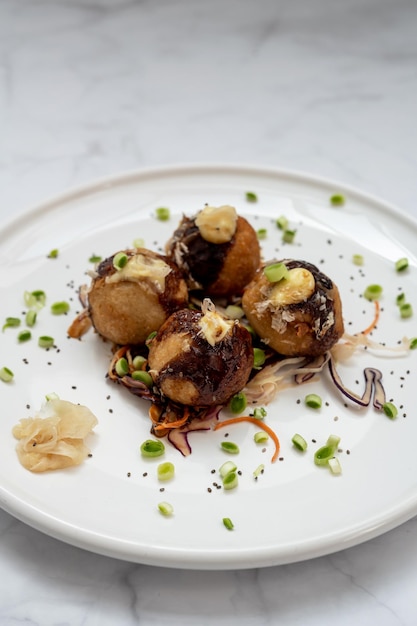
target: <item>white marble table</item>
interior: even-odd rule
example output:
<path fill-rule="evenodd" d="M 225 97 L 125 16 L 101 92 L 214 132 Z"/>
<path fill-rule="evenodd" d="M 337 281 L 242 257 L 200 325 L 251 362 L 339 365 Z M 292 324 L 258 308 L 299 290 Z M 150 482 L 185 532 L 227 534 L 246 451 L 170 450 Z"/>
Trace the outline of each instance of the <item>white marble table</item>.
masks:
<path fill-rule="evenodd" d="M 0 214 L 2 221 L 76 185 L 122 171 L 156 165 L 212 162 L 255 164 L 294 169 L 336 179 L 382 197 L 417 216 L 417 162 L 416 141 L 417 81 L 417 4 L 412 0 L 291 0 L 241 0 L 201 2 L 182 0 L 139 1 L 131 0 L 0 0 Z M 417 519 L 362 545 L 312 561 L 257 570 L 222 572 L 195 572 L 143 566 L 96 555 L 59 542 L 0 512 L 0 624 L 78 625 L 225 624 L 345 625 L 414 626 L 417 622 Z"/>

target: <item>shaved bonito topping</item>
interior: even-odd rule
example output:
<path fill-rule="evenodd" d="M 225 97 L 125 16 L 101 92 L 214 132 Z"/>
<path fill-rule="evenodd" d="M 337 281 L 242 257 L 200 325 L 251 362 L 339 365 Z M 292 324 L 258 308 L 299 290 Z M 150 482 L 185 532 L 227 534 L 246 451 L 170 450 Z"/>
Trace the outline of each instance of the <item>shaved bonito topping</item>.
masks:
<path fill-rule="evenodd" d="M 214 304 L 208 299 L 204 299 L 202 310 L 204 314 L 199 321 L 200 333 L 211 346 L 213 346 L 222 340 L 233 326 L 235 322 L 234 320 L 227 320 L 220 315 L 215 309 Z"/>
<path fill-rule="evenodd" d="M 206 206 L 198 213 L 195 219 L 195 223 L 198 228 L 202 238 L 211 243 L 218 244 L 230 242 L 236 232 L 237 222 L 237 213 L 235 208 L 229 205 L 223 205 L 219 207 Z"/>
<path fill-rule="evenodd" d="M 88 456 L 90 452 L 84 441 L 86 437 L 98 423 L 96 418 L 87 407 L 58 399 L 51 399 L 46 402 L 35 417 L 24 418 L 13 428 L 12 433 L 18 441 L 16 450 L 20 463 L 27 469 L 33 472 L 41 472 L 65 468 L 81 464 Z"/>
<path fill-rule="evenodd" d="M 130 281 L 134 282 L 143 279 L 147 279 L 153 282 L 156 286 L 159 292 L 165 291 L 165 278 L 172 270 L 170 266 L 161 259 L 157 259 L 146 256 L 142 254 L 137 254 L 130 257 L 124 267 L 106 277 L 106 282 L 111 283 L 122 281 Z"/>

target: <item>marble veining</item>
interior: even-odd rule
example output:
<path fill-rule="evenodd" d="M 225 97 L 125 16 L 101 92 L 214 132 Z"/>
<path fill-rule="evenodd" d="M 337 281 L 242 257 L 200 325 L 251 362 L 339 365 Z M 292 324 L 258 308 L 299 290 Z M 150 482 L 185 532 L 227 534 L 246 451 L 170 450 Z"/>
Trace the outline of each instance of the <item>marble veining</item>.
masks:
<path fill-rule="evenodd" d="M 211 162 L 257 164 L 304 171 L 342 181 L 384 198 L 417 217 L 416 139 L 417 81 L 417 5 L 414 0 L 292 0 L 222 0 L 204 3 L 187 0 L 0 0 L 0 220 L 5 220 L 61 192 L 102 177 L 137 168 L 170 164 Z M 95 625 L 266 625 L 313 626 L 334 623 L 340 625 L 414 626 L 417 622 L 417 519 L 366 543 L 325 557 L 279 567 L 227 572 L 194 572 L 137 565 L 83 551 L 46 536 L 0 511 L 0 625 L 22 624 L 36 626 Z"/>

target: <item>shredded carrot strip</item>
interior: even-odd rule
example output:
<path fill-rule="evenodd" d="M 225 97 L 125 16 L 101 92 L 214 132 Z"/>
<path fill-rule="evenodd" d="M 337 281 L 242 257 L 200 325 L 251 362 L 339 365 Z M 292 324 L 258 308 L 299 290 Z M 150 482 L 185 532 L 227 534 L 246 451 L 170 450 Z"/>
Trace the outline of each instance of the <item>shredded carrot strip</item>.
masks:
<path fill-rule="evenodd" d="M 179 419 L 171 422 L 167 421 L 161 422 L 154 426 L 154 430 L 168 429 L 172 429 L 177 428 L 185 424 L 187 421 L 189 417 L 189 409 L 185 407 L 183 416 Z"/>
<path fill-rule="evenodd" d="M 374 318 L 372 322 L 361 334 L 367 335 L 368 334 L 372 332 L 376 326 L 379 320 L 380 311 L 380 307 L 378 299 L 374 301 L 375 309 L 375 313 Z"/>
<path fill-rule="evenodd" d="M 241 416 L 239 417 L 233 418 L 222 421 L 215 424 L 214 429 L 215 430 L 225 426 L 231 425 L 242 422 L 248 422 L 254 424 L 268 433 L 271 437 L 275 445 L 275 451 L 271 459 L 271 463 L 275 462 L 278 456 L 280 449 L 280 442 L 275 432 L 268 426 L 258 419 L 250 416 Z"/>

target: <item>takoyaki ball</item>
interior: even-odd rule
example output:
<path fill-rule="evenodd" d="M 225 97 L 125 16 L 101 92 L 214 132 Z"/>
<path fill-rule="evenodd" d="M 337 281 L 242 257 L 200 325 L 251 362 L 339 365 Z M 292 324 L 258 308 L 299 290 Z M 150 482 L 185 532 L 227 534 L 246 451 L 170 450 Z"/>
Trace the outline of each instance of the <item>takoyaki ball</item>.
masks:
<path fill-rule="evenodd" d="M 165 257 L 147 249 L 124 250 L 128 262 L 119 270 L 114 262 L 115 255 L 106 259 L 99 264 L 88 295 L 89 314 L 93 325 L 97 332 L 105 338 L 119 345 L 144 343 L 150 333 L 158 330 L 171 313 L 186 306 L 188 302 L 188 291 L 186 283 L 177 267 Z"/>
<path fill-rule="evenodd" d="M 217 313 L 210 301 L 209 307 L 201 311 L 186 309 L 173 313 L 162 326 L 150 344 L 148 363 L 155 384 L 165 396 L 176 403 L 197 407 L 206 407 L 225 403 L 236 393 L 242 390 L 247 382 L 253 366 L 253 352 L 251 335 L 239 322 L 225 319 Z"/>
<path fill-rule="evenodd" d="M 191 218 L 184 216 L 167 245 L 166 254 L 186 273 L 190 289 L 200 289 L 208 296 L 229 298 L 242 293 L 245 286 L 251 281 L 260 265 L 260 247 L 256 232 L 245 218 L 238 216 L 234 207 L 225 205 L 218 207 L 205 206 L 196 216 Z"/>
<path fill-rule="evenodd" d="M 284 260 L 280 262 L 272 262 L 258 272 L 254 280 L 249 284 L 244 293 L 242 303 L 246 316 L 253 329 L 265 343 L 280 354 L 288 356 L 317 356 L 323 354 L 337 342 L 344 332 L 341 301 L 338 289 L 334 282 L 310 263 L 294 260 Z M 278 264 L 284 275 L 283 279 L 274 281 L 274 270 Z"/>

